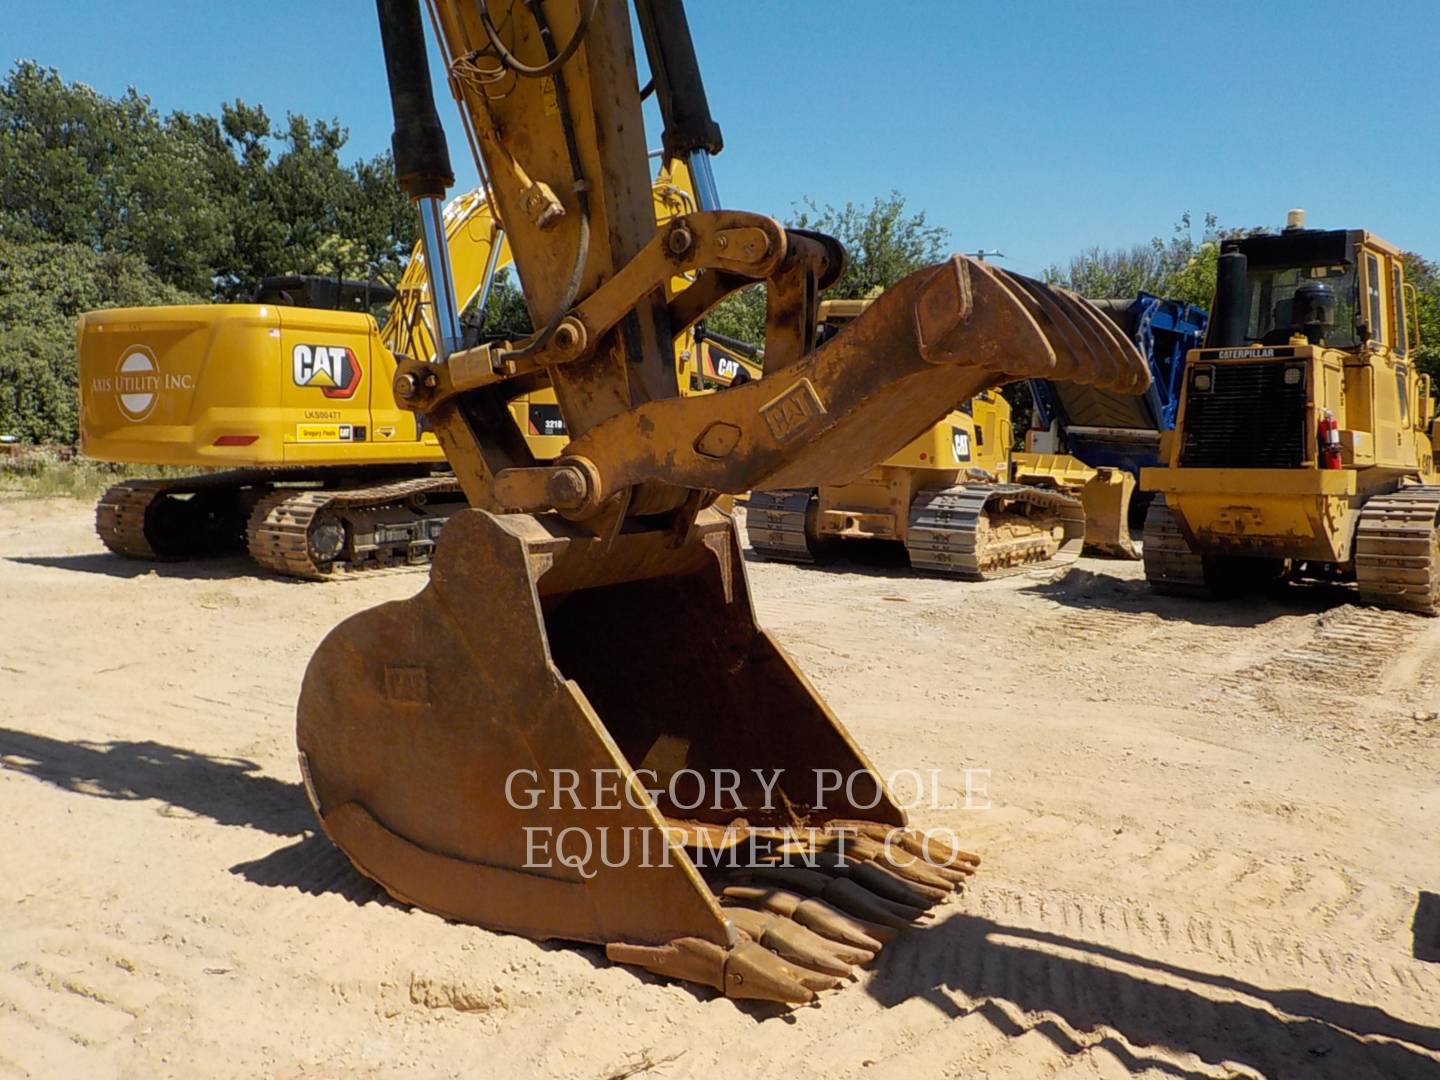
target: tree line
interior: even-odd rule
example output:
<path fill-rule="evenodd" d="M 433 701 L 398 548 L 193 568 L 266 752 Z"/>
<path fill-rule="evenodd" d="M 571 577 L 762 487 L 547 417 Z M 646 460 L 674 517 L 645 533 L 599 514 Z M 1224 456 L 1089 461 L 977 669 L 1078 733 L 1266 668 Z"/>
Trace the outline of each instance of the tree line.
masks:
<path fill-rule="evenodd" d="M 389 153 L 343 163 L 347 134 L 342 124 L 289 113 L 281 123 L 260 107 L 239 100 L 222 104 L 217 114 L 173 112 L 163 117 L 135 88 L 114 99 L 32 61 L 20 61 L 0 82 L 0 432 L 34 441 L 74 443 L 78 420 L 74 341 L 75 317 L 97 307 L 245 300 L 259 279 L 272 274 L 322 274 L 397 282 L 417 236 L 416 216 L 394 179 Z M 952 237 L 894 191 L 865 203 L 821 206 L 808 200 L 789 215 L 786 225 L 829 233 L 845 244 L 848 266 L 825 298 L 866 298 L 948 253 Z M 1197 231 L 1186 213 L 1166 238 L 1124 248 L 1092 248 L 1043 271 L 1044 279 L 1092 297 L 1132 296 L 1142 291 L 1209 306 L 1221 239 L 1236 233 L 1206 214 Z M 1422 369 L 1440 375 L 1440 265 L 1409 253 L 1407 273 L 1419 292 L 1418 320 L 1426 344 L 1416 358 Z M 706 318 L 711 329 L 758 345 L 764 342 L 765 289 L 755 285 L 733 294 Z M 523 299 L 509 275 L 496 282 L 484 320 L 487 329 L 519 335 L 530 327 Z"/>
<path fill-rule="evenodd" d="M 236 101 L 222 105 L 218 115 L 176 112 L 163 116 L 134 88 L 114 99 L 32 61 L 20 61 L 0 84 L 0 431 L 34 441 L 73 442 L 78 434 L 74 340 L 76 316 L 94 308 L 245 299 L 262 276 L 309 272 L 396 281 L 418 233 L 414 212 L 395 183 L 388 153 L 344 165 L 340 156 L 348 136 L 341 124 L 291 114 L 278 123 L 263 108 Z"/>

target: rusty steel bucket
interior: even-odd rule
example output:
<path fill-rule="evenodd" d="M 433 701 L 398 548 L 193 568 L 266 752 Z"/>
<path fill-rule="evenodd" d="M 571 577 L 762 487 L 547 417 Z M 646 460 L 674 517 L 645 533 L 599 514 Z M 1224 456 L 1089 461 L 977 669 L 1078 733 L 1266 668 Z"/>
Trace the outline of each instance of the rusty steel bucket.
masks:
<path fill-rule="evenodd" d="M 736 530 L 727 514 L 704 510 L 686 537 L 636 528 L 603 541 L 556 515 L 499 515 L 476 509 L 454 515 L 439 542 L 429 584 L 416 596 L 356 614 L 331 631 L 309 663 L 298 707 L 298 742 L 305 785 L 326 833 L 361 870 L 397 898 L 441 915 L 537 939 L 559 938 L 606 944 L 612 957 L 720 988 L 732 996 L 803 1002 L 829 980 L 834 944 L 776 950 L 803 902 L 873 929 L 909 921 L 964 878 L 978 859 L 946 849 L 943 858 L 903 829 L 906 817 L 861 751 L 781 647 L 755 621 Z M 836 836 L 901 836 L 916 860 L 853 849 Z M 738 923 L 725 906 L 738 896 L 748 912 Z M 784 926 L 754 927 L 756 907 Z M 932 860 L 953 865 L 941 873 L 908 866 Z M 744 840 L 744 864 L 729 859 Z"/>

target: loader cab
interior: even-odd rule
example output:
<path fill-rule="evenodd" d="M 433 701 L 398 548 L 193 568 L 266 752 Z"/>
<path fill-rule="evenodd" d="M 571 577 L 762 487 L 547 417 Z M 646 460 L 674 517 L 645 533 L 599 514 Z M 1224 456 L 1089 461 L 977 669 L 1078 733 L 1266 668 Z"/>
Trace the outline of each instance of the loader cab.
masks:
<path fill-rule="evenodd" d="M 1226 240 L 1220 253 L 1232 272 L 1244 272 L 1241 288 L 1228 292 L 1220 281 L 1206 347 L 1275 346 L 1304 343 L 1353 353 L 1386 352 L 1402 359 L 1418 345 L 1418 329 L 1412 322 L 1400 249 L 1363 230 L 1316 230 L 1289 227 L 1283 232 Z"/>
<path fill-rule="evenodd" d="M 1214 303 L 1205 345 L 1187 356 L 1179 429 L 1167 448 L 1171 466 L 1199 468 L 1366 468 L 1427 473 L 1432 469 L 1430 379 L 1416 373 L 1412 359 L 1419 339 L 1401 251 L 1365 230 L 1319 230 L 1304 228 L 1303 212 L 1294 211 L 1285 230 L 1227 240 L 1222 244 Z"/>

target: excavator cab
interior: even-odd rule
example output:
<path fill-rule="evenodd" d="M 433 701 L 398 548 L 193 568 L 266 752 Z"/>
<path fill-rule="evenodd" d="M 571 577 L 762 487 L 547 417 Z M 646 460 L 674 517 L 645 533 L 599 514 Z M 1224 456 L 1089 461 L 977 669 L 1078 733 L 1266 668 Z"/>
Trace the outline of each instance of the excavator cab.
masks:
<path fill-rule="evenodd" d="M 373 307 L 389 305 L 396 297 L 395 290 L 381 282 L 314 275 L 283 275 L 264 277 L 257 284 L 250 302 L 257 304 L 271 304 L 368 313 Z"/>
<path fill-rule="evenodd" d="M 716 500 L 760 486 L 847 481 L 898 449 L 957 402 L 1007 379 L 1045 372 L 1140 390 L 1148 377 L 1138 354 L 1075 296 L 957 257 L 900 281 L 832 342 L 814 347 L 817 295 L 840 275 L 844 252 L 834 240 L 719 205 L 709 167 L 722 142 L 708 109 L 683 9 L 676 0 L 638 0 L 634 7 L 664 124 L 664 152 L 693 172 L 698 206 L 656 226 L 629 7 L 622 0 L 432 3 L 447 75 L 506 231 L 536 331 L 524 340 L 462 347 L 439 241 L 426 249 L 437 356 L 401 362 L 393 379 L 397 399 L 429 418 L 471 506 L 450 518 L 421 594 L 352 616 L 329 633 L 308 666 L 298 707 L 297 736 L 305 784 L 324 829 L 357 866 L 401 900 L 501 931 L 605 944 L 609 957 L 749 999 L 807 1002 L 961 885 L 979 860 L 943 840 L 914 832 L 879 774 L 783 648 L 756 624 L 735 525 Z M 423 236 L 440 235 L 442 197 L 453 176 L 433 101 L 418 0 L 377 0 L 396 125 L 396 172 L 420 211 Z M 768 290 L 765 377 L 702 395 L 681 394 L 673 343 L 729 293 L 756 282 Z M 505 401 L 549 382 L 569 440 L 555 461 L 539 461 L 511 436 Z"/>

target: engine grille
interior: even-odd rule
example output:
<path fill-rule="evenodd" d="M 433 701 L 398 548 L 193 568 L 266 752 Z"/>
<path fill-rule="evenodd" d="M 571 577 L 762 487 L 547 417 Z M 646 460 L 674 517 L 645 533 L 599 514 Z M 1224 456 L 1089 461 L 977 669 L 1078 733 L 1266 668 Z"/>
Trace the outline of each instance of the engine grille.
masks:
<path fill-rule="evenodd" d="M 1305 381 L 1287 385 L 1284 380 L 1285 369 L 1293 364 L 1246 363 L 1232 364 L 1215 363 L 1212 368 L 1212 390 L 1201 392 L 1189 386 L 1181 465 L 1191 467 L 1266 468 L 1293 468 L 1303 466 L 1307 446 Z"/>

